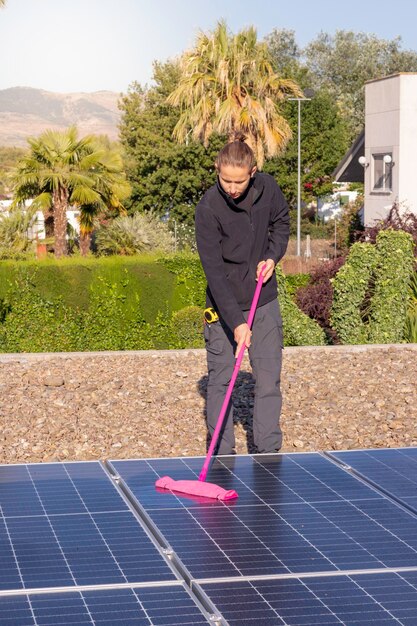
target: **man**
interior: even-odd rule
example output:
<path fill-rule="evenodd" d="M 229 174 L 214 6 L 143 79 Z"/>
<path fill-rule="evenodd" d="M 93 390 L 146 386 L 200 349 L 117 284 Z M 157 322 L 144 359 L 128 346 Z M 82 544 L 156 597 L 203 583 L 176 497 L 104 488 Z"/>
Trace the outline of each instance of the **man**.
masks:
<path fill-rule="evenodd" d="M 196 208 L 196 236 L 198 250 L 208 284 L 207 288 L 205 337 L 208 363 L 207 420 L 209 432 L 213 433 L 238 353 L 243 345 L 248 346 L 251 365 L 256 382 L 253 424 L 254 443 L 259 453 L 278 452 L 282 443 L 282 435 L 279 423 L 282 400 L 280 388 L 280 377 L 282 357 L 282 323 L 277 297 L 275 266 L 285 253 L 289 236 L 289 216 L 287 203 L 278 185 L 271 176 L 257 172 L 253 152 L 242 139 L 228 144 L 220 151 L 216 160 L 217 183 L 208 190 Z M 232 409 L 230 405 L 218 443 L 217 454 L 233 454 L 235 450 Z M 266 265 L 260 298 L 251 333 L 246 321 L 262 265 Z"/>

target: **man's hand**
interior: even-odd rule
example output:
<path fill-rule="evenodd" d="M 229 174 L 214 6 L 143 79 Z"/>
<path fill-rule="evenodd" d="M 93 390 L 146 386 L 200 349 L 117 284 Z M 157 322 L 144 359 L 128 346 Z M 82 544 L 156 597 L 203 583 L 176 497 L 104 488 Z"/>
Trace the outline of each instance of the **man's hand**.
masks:
<path fill-rule="evenodd" d="M 256 280 L 260 279 L 259 278 L 260 273 L 263 266 L 266 265 L 266 266 L 263 277 L 263 283 L 266 283 L 271 277 L 272 276 L 275 269 L 275 263 L 272 259 L 268 259 L 266 260 L 260 261 L 257 266 L 257 273 Z"/>
<path fill-rule="evenodd" d="M 245 322 L 234 329 L 234 338 L 237 345 L 235 353 L 235 358 L 237 358 L 243 345 L 249 348 L 251 340 L 251 331 Z"/>

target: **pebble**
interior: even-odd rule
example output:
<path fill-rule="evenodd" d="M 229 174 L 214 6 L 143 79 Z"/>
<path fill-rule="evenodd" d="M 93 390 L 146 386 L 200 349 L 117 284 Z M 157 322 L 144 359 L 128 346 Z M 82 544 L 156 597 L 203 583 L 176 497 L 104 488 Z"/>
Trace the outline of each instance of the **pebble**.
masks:
<path fill-rule="evenodd" d="M 58 387 L 63 386 L 65 382 L 63 377 L 58 375 L 49 375 L 44 378 L 44 385 L 48 387 Z M 31 384 L 34 384 L 34 380 L 35 379 L 31 378 Z"/>
<path fill-rule="evenodd" d="M 65 355 L 0 355 L 0 463 L 45 462 L 68 460 L 86 460 L 204 455 L 206 451 L 205 400 L 207 383 L 205 350 L 108 353 Z M 417 345 L 351 347 L 353 346 L 288 348 L 284 350 L 282 376 L 283 405 L 282 410 L 283 452 L 295 452 L 381 447 L 417 446 Z M 252 416 L 255 384 L 246 355 L 234 389 L 236 449 L 239 454 L 253 452 Z"/>

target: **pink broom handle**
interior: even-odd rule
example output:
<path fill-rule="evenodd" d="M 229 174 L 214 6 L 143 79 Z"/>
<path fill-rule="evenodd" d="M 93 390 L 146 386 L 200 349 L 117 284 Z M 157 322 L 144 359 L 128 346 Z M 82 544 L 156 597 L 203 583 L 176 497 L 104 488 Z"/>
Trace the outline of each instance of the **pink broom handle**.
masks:
<path fill-rule="evenodd" d="M 208 470 L 224 419 L 236 380 L 244 355 L 246 346 L 243 344 L 238 355 L 231 378 L 220 412 L 215 429 L 212 436 L 211 441 L 205 461 L 199 476 L 199 481 L 205 481 L 207 476 Z M 263 283 L 263 275 L 266 268 L 266 264 L 264 264 L 261 269 L 257 283 L 250 310 L 247 323 L 251 329 Z"/>

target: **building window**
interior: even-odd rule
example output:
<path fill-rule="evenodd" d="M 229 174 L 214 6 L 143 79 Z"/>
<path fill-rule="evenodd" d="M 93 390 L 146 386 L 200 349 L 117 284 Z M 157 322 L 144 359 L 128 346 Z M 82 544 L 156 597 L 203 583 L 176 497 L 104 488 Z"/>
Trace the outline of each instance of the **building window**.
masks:
<path fill-rule="evenodd" d="M 373 191 L 390 192 L 392 189 L 392 154 L 389 153 L 372 154 L 373 164 Z"/>

